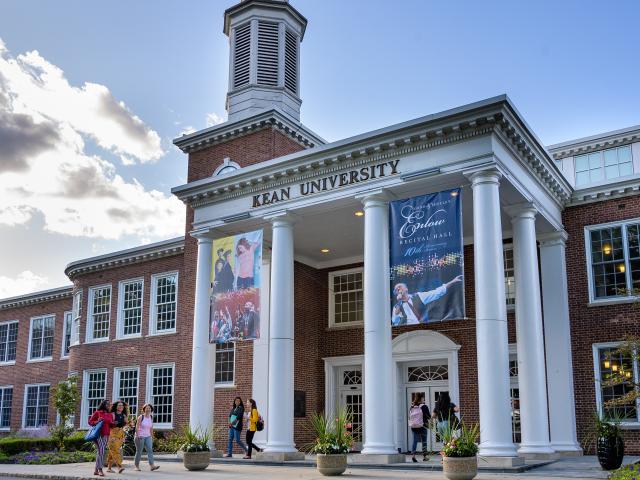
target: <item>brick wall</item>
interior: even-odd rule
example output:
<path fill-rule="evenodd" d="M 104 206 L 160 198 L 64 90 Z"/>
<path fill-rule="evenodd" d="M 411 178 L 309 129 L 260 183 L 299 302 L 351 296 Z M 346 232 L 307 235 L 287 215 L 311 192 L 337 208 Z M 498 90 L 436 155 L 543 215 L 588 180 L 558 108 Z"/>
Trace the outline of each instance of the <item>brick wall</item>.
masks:
<path fill-rule="evenodd" d="M 596 407 L 594 368 L 592 345 L 596 343 L 621 340 L 625 334 L 640 335 L 640 324 L 638 320 L 638 305 L 624 304 L 588 307 L 589 297 L 587 270 L 585 255 L 584 226 L 637 218 L 640 217 L 640 197 L 636 195 L 623 198 L 587 204 L 566 209 L 563 215 L 563 222 L 569 236 L 566 246 L 566 255 L 569 289 L 569 299 L 576 408 L 576 417 L 579 441 L 583 442 L 592 424 L 592 420 Z M 627 454 L 640 454 L 640 429 L 624 431 Z"/>
<path fill-rule="evenodd" d="M 11 416 L 11 431 L 22 429 L 22 419 L 23 415 L 25 384 L 48 383 L 53 386 L 67 377 L 68 359 L 61 359 L 64 312 L 71 310 L 71 297 L 54 301 L 44 302 L 23 307 L 0 310 L 0 322 L 15 320 L 19 322 L 15 365 L 0 365 L 0 386 L 13 385 L 13 398 Z M 55 329 L 52 360 L 32 363 L 27 362 L 28 354 L 31 318 L 37 316 L 55 314 Z M 50 425 L 55 424 L 56 412 L 50 400 L 48 421 Z"/>

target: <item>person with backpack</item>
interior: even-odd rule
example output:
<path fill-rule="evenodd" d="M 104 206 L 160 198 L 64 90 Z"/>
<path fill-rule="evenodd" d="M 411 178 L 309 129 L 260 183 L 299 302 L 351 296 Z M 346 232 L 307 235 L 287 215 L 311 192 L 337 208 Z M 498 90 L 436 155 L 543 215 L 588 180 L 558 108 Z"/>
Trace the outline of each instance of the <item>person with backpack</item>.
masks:
<path fill-rule="evenodd" d="M 136 423 L 135 438 L 136 451 L 134 463 L 136 471 L 140 471 L 139 465 L 143 451 L 143 449 L 146 449 L 148 461 L 150 466 L 150 470 L 154 471 L 160 468 L 160 467 L 154 464 L 153 449 L 153 420 L 152 416 L 153 408 L 152 404 L 145 404 L 142 408 L 143 414 L 138 416 Z"/>
<path fill-rule="evenodd" d="M 109 400 L 103 400 L 88 420 L 88 424 L 91 426 L 95 426 L 100 422 L 102 422 L 99 435 L 94 441 L 96 445 L 96 461 L 94 475 L 101 476 L 105 476 L 103 471 L 105 450 L 108 442 L 111 430 L 111 426 L 116 424 L 115 423 L 114 417 L 110 410 Z"/>
<path fill-rule="evenodd" d="M 253 438 L 255 434 L 258 429 L 258 425 L 261 420 L 258 412 L 256 403 L 254 399 L 249 399 L 248 403 L 250 406 L 250 411 L 248 414 L 248 428 L 246 434 L 246 444 L 248 449 L 247 454 L 242 458 L 247 459 L 251 459 L 252 449 L 254 449 L 258 452 L 262 451 L 258 446 L 253 443 Z"/>
<path fill-rule="evenodd" d="M 243 425 L 244 415 L 244 406 L 241 397 L 235 397 L 229 416 L 228 425 L 229 430 L 228 441 L 228 450 L 225 456 L 227 458 L 231 458 L 233 451 L 233 440 L 247 453 L 247 448 L 241 440 L 241 433 Z"/>
<path fill-rule="evenodd" d="M 448 392 L 440 392 L 434 408 L 432 416 L 437 422 L 437 431 L 442 437 L 442 432 L 450 428 L 453 431 L 458 430 L 460 425 L 456 413 L 459 412 L 459 407 L 452 403 Z"/>
<path fill-rule="evenodd" d="M 427 461 L 427 428 L 426 426 L 431 416 L 428 407 L 424 402 L 424 396 L 421 394 L 415 394 L 412 405 L 409 411 L 409 426 L 411 429 L 413 435 L 412 450 L 412 462 L 416 463 L 416 449 L 419 441 L 422 445 L 423 461 Z"/>

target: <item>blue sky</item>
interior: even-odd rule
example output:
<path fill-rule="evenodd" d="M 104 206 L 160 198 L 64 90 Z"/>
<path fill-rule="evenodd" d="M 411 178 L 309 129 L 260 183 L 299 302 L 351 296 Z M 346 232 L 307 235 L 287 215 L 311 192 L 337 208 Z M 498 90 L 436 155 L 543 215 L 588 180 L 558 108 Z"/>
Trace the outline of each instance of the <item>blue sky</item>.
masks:
<path fill-rule="evenodd" d="M 180 206 L 170 199 L 170 188 L 186 181 L 186 156 L 173 147 L 170 141 L 186 128 L 206 128 L 208 118 L 226 118 L 224 103 L 227 86 L 228 42 L 222 31 L 223 11 L 235 1 L 113 1 L 107 2 L 4 0 L 0 17 L 0 38 L 4 43 L 6 68 L 21 55 L 37 50 L 39 56 L 17 61 L 21 68 L 10 87 L 0 81 L 0 93 L 13 100 L 6 115 L 29 114 L 38 122 L 54 117 L 54 124 L 70 127 L 64 144 L 79 156 L 75 168 L 54 157 L 65 153 L 62 147 L 36 160 L 41 151 L 34 143 L 34 157 L 22 159 L 28 164 L 2 185 L 2 151 L 0 147 L 0 196 L 12 199 L 12 215 L 0 213 L 0 296 L 65 284 L 64 265 L 73 260 L 180 234 Z M 638 19 L 640 15 L 640 2 L 533 1 L 456 2 L 357 0 L 291 0 L 309 21 L 301 52 L 302 121 L 326 139 L 335 140 L 506 92 L 542 141 L 549 144 L 640 123 Z M 113 229 L 97 223 L 81 230 L 55 215 L 66 215 L 62 208 L 49 210 L 34 203 L 21 209 L 20 198 L 9 191 L 7 185 L 23 184 L 36 188 L 45 173 L 41 160 L 63 168 L 99 169 L 102 180 L 119 185 L 114 211 L 122 210 L 123 201 L 163 202 L 163 211 L 150 207 L 127 220 L 138 223 L 138 229 L 124 224 Z M 69 85 L 47 94 L 49 103 L 56 94 L 73 103 L 74 119 L 67 119 L 64 112 L 41 107 L 31 90 L 21 90 L 18 82 L 29 80 L 30 71 L 46 62 L 45 70 L 56 67 Z M 123 103 L 120 121 L 142 132 L 134 139 L 111 124 L 93 125 L 82 117 L 83 106 L 102 96 L 110 98 L 112 113 Z M 81 224 L 96 203 L 85 193 L 67 198 L 69 205 L 88 204 L 71 215 Z M 82 90 L 86 84 L 101 85 L 88 91 Z"/>

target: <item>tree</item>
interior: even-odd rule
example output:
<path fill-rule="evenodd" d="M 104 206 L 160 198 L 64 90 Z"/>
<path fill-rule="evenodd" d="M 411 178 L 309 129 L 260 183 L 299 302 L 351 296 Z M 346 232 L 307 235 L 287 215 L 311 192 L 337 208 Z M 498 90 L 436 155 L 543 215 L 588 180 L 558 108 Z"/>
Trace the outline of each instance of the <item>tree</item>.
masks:
<path fill-rule="evenodd" d="M 69 420 L 75 413 L 77 404 L 79 403 L 81 397 L 77 384 L 77 377 L 73 376 L 65 380 L 60 382 L 52 388 L 54 405 L 60 418 L 60 424 L 51 428 L 51 436 L 55 439 L 59 449 L 64 449 L 64 442 L 67 436 L 73 432 L 73 425 L 69 425 Z"/>

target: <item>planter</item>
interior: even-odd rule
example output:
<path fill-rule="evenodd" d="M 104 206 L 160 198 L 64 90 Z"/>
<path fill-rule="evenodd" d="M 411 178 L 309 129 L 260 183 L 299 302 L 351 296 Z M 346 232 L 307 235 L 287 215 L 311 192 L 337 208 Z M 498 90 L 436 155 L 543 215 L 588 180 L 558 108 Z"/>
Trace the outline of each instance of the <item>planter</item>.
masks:
<path fill-rule="evenodd" d="M 206 469 L 209 465 L 210 461 L 211 453 L 210 451 L 202 451 L 198 452 L 183 452 L 183 461 L 184 467 L 188 470 L 193 471 Z"/>
<path fill-rule="evenodd" d="M 322 475 L 329 476 L 341 475 L 347 468 L 347 454 L 317 454 L 316 458 L 317 462 L 317 469 Z"/>
<path fill-rule="evenodd" d="M 622 463 L 624 455 L 624 443 L 621 437 L 615 436 L 617 437 L 601 437 L 597 439 L 597 454 L 599 462 L 603 470 L 613 470 L 619 468 Z"/>
<path fill-rule="evenodd" d="M 446 478 L 450 480 L 471 480 L 477 476 L 478 467 L 477 466 L 477 456 L 471 457 L 443 457 L 443 472 Z"/>

